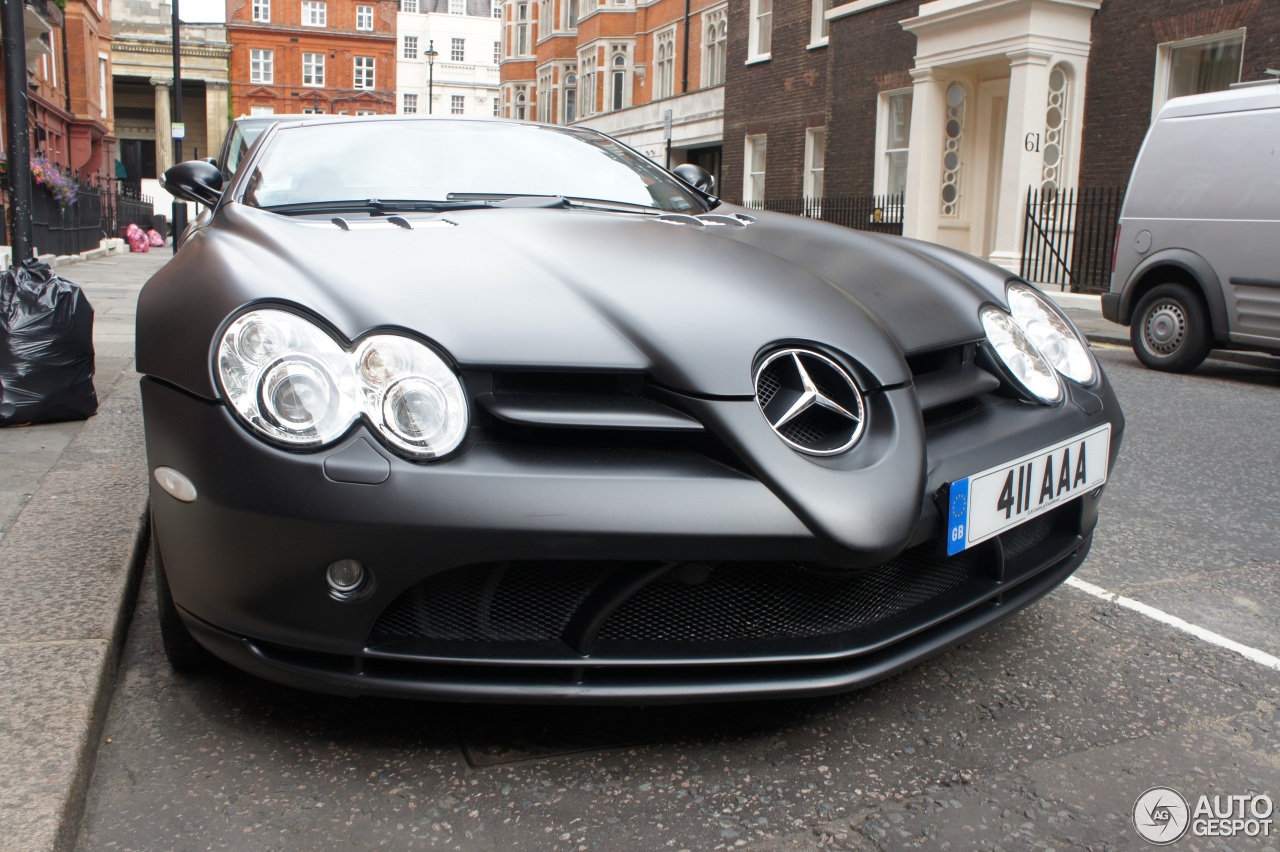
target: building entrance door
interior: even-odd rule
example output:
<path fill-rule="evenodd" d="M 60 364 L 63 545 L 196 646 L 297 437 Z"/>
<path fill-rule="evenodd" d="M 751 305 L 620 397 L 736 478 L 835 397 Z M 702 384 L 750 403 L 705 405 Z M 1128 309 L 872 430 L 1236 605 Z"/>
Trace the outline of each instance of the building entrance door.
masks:
<path fill-rule="evenodd" d="M 974 208 L 971 218 L 971 238 L 969 252 L 988 260 L 995 250 L 1000 196 L 1003 179 L 1003 167 L 1009 94 L 1009 79 L 984 80 L 978 87 L 977 147 Z"/>

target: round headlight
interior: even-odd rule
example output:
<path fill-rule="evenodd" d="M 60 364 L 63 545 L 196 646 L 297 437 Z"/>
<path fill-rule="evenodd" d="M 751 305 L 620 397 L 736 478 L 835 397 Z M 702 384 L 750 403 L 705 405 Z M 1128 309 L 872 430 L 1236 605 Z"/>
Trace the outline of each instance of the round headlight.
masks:
<path fill-rule="evenodd" d="M 439 457 L 452 451 L 463 441 L 468 423 L 468 412 L 461 383 L 447 364 L 429 347 L 413 339 L 397 335 L 380 335 L 363 340 L 355 352 L 357 371 L 365 394 L 365 410 L 383 438 L 404 454 L 423 459 Z"/>
<path fill-rule="evenodd" d="M 1091 385 L 1096 377 L 1094 362 L 1085 340 L 1065 316 L 1041 294 L 1026 285 L 1014 284 L 1009 286 L 1007 293 L 1013 319 L 1054 369 L 1066 377 L 1083 385 Z"/>
<path fill-rule="evenodd" d="M 246 313 L 229 324 L 219 343 L 217 359 L 219 382 L 234 411 L 255 431 L 276 442 L 295 447 L 317 447 L 339 438 L 358 415 L 360 398 L 348 355 L 334 339 L 316 325 L 298 315 L 275 309 L 262 309 Z"/>
<path fill-rule="evenodd" d="M 1055 404 L 1063 398 L 1063 389 L 1055 371 L 1013 318 L 1002 310 L 994 307 L 986 307 L 980 315 L 988 340 L 995 355 L 1015 381 L 1034 397 L 1047 404 Z"/>

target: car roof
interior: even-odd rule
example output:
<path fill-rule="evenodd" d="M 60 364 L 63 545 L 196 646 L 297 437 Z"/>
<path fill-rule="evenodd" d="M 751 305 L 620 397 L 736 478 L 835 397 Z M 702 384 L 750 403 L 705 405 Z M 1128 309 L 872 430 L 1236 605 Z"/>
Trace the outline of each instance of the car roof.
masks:
<path fill-rule="evenodd" d="M 1221 113 L 1280 108 L 1280 82 L 1270 85 L 1250 86 L 1197 95 L 1186 96 L 1169 100 L 1160 111 L 1157 119 L 1186 117 Z"/>

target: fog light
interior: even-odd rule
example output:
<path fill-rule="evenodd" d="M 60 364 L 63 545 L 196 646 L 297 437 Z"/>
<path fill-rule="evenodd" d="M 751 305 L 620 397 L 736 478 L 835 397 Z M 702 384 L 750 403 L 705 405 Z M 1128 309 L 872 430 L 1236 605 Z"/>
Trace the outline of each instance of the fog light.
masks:
<path fill-rule="evenodd" d="M 194 502 L 197 496 L 196 488 L 190 479 L 172 468 L 161 466 L 155 469 L 153 474 L 157 482 L 166 493 L 182 502 Z"/>
<path fill-rule="evenodd" d="M 341 559 L 330 564 L 326 571 L 326 580 L 331 589 L 339 594 L 348 595 L 360 588 L 364 584 L 366 575 L 365 568 L 359 561 L 352 559 Z"/>

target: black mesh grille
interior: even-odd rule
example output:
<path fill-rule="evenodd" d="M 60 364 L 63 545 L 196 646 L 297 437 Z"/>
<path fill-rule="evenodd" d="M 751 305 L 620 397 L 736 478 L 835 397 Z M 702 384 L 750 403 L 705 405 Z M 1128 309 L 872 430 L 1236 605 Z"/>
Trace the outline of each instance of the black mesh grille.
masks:
<path fill-rule="evenodd" d="M 762 407 L 768 405 L 781 386 L 781 384 L 774 370 L 766 368 L 760 375 L 757 385 L 757 394 L 759 403 Z"/>
<path fill-rule="evenodd" d="M 939 557 L 936 542 L 910 550 L 879 568 L 856 574 L 814 571 L 799 563 L 710 563 L 711 573 L 704 583 L 691 587 L 670 574 L 640 591 L 611 616 L 600 635 L 601 640 L 714 642 L 801 638 L 844 633 L 880 622 L 948 592 L 976 575 L 978 558 L 971 551 L 951 558 Z"/>
<path fill-rule="evenodd" d="M 1056 512 L 1049 512 L 1013 528 L 999 537 L 1004 549 L 1006 563 L 1015 563 L 1032 548 L 1046 540 L 1056 527 Z"/>
<path fill-rule="evenodd" d="M 543 641 L 559 637 L 573 614 L 603 575 L 602 563 L 533 561 L 492 563 L 455 569 L 430 577 L 399 596 L 382 614 L 370 635 L 373 644 L 412 637 L 441 640 L 502 641 Z"/>
<path fill-rule="evenodd" d="M 987 545 L 946 558 L 936 540 L 908 550 L 883 565 L 860 573 L 826 569 L 797 562 L 726 562 L 686 563 L 672 569 L 631 596 L 609 617 L 598 639 L 631 642 L 742 642 L 811 638 L 869 629 L 923 605 L 949 605 L 955 595 L 973 595 L 976 600 L 992 591 L 984 585 L 961 589 L 968 581 L 991 579 Z M 464 566 L 429 577 L 400 595 L 380 616 L 369 639 L 376 646 L 407 639 L 484 642 L 544 642 L 561 638 L 571 619 L 594 589 L 621 568 L 656 564 L 576 561 L 523 561 Z M 1066 507 L 1019 526 L 1000 537 L 1007 562 L 1015 562 L 1053 534 Z"/>

